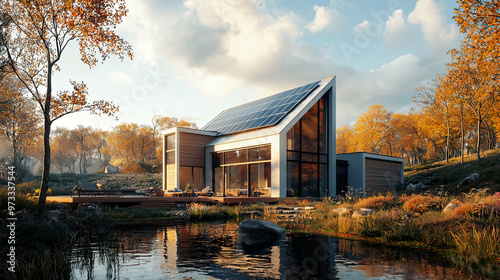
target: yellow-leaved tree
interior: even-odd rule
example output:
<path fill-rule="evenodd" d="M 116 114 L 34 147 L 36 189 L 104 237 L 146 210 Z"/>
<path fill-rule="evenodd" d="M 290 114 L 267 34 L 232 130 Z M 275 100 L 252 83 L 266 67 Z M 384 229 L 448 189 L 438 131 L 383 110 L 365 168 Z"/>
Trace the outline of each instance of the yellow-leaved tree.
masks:
<path fill-rule="evenodd" d="M 13 72 L 38 104 L 42 112 L 44 125 L 43 134 L 44 149 L 43 162 L 43 174 L 37 211 L 38 215 L 44 211 L 50 173 L 50 136 L 51 126 L 54 121 L 66 115 L 83 110 L 96 114 L 114 115 L 118 108 L 113 104 L 104 100 L 92 101 L 88 100 L 88 91 L 85 83 L 81 82 L 70 81 L 73 90 L 53 92 L 53 74 L 60 69 L 57 64 L 68 46 L 72 41 L 78 43 L 82 61 L 91 67 L 95 66 L 100 59 L 104 60 L 112 55 L 116 55 L 121 59 L 127 56 L 132 58 L 132 47 L 115 33 L 115 28 L 127 13 L 124 0 L 87 0 L 75 1 L 53 0 L 6 0 L 0 2 L 0 10 L 6 17 L 6 24 L 2 24 L 2 32 L 6 39 L 1 41 L 5 50 L 8 61 L 9 71 Z"/>

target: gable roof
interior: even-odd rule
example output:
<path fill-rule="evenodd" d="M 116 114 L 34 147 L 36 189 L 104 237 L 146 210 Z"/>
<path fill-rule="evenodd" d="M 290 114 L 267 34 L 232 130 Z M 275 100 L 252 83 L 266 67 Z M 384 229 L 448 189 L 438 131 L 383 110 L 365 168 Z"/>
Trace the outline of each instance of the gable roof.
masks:
<path fill-rule="evenodd" d="M 320 81 L 318 81 L 289 90 L 264 98 L 257 100 L 228 109 L 224 111 L 201 129 L 203 130 L 217 132 L 217 136 L 230 134 L 276 125 L 317 87 Z"/>

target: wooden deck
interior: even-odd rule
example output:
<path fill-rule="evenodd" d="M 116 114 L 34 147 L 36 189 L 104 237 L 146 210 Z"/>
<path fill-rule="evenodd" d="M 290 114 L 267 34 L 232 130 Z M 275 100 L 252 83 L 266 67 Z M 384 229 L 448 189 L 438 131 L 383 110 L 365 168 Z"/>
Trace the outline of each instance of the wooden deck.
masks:
<path fill-rule="evenodd" d="M 97 196 L 83 195 L 79 197 L 75 196 L 47 196 L 47 202 L 54 202 L 65 203 L 75 205 L 82 203 L 99 203 L 122 206 L 156 207 L 154 208 L 165 207 L 173 204 L 182 203 L 190 203 L 194 202 L 211 204 L 222 203 L 230 204 L 249 203 L 255 203 L 262 202 L 271 203 L 276 202 L 279 198 L 261 197 L 215 197 L 217 196 L 209 197 L 155 197 L 134 195 L 114 196 Z"/>

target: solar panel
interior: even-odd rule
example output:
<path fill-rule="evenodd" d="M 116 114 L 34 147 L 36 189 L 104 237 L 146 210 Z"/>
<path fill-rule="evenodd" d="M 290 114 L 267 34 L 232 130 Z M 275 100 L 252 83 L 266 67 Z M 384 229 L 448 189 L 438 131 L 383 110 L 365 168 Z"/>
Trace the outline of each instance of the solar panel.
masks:
<path fill-rule="evenodd" d="M 289 90 L 261 99 L 231 108 L 224 111 L 204 127 L 201 130 L 216 131 L 220 135 L 228 134 L 277 124 L 283 118 L 312 91 L 313 91 L 320 81 L 319 81 Z"/>

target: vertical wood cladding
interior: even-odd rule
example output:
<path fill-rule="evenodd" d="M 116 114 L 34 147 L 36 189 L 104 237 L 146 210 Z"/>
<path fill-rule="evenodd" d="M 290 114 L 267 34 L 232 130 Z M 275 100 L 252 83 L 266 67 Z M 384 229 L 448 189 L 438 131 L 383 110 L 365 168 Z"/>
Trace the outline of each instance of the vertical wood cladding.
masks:
<path fill-rule="evenodd" d="M 382 192 L 391 191 L 396 184 L 401 183 L 401 163 L 376 159 L 372 159 L 366 158 L 365 163 L 365 193 Z"/>
<path fill-rule="evenodd" d="M 212 136 L 203 135 L 181 132 L 179 134 L 179 162 L 180 166 L 205 167 L 205 145 L 215 138 Z"/>
<path fill-rule="evenodd" d="M 168 164 L 167 166 L 166 164 L 166 169 L 167 177 L 166 175 L 167 180 L 166 185 L 167 189 L 169 189 L 173 190 L 176 186 L 175 185 L 175 164 Z"/>

